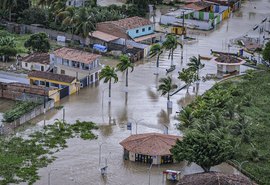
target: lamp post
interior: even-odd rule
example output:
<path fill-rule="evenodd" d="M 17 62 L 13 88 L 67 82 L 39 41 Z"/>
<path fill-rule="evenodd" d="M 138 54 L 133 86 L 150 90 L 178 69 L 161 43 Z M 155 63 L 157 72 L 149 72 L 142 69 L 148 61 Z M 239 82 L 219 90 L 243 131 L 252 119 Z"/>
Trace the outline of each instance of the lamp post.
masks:
<path fill-rule="evenodd" d="M 53 168 L 55 169 L 51 169 L 48 173 L 48 185 L 50 185 L 51 181 L 51 172 L 58 170 L 57 168 Z"/>
<path fill-rule="evenodd" d="M 136 125 L 136 136 L 137 134 L 137 126 L 139 122 L 145 120 L 143 119 L 138 120 L 138 121 L 132 118 L 129 118 L 134 121 Z M 131 128 L 131 130 L 132 130 L 132 129 Z"/>
<path fill-rule="evenodd" d="M 105 145 L 105 142 L 101 142 L 103 143 L 99 143 L 99 165 L 100 167 L 101 159 L 101 148 L 104 143 Z"/>
<path fill-rule="evenodd" d="M 237 160 L 232 160 L 235 161 L 238 165 L 240 173 L 242 169 L 242 166 L 243 164 L 249 162 L 247 161 L 238 162 Z"/>

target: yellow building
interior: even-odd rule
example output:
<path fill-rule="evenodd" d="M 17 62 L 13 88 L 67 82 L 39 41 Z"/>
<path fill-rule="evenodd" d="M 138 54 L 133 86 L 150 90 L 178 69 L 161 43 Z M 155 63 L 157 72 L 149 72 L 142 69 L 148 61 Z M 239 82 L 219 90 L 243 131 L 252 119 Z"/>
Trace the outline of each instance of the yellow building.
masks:
<path fill-rule="evenodd" d="M 178 35 L 186 35 L 186 28 L 182 26 L 174 24 L 171 29 L 171 33 Z"/>
<path fill-rule="evenodd" d="M 59 93 L 52 92 L 54 93 L 49 94 L 50 98 L 55 99 L 53 100 L 58 101 L 66 96 L 70 95 L 78 91 L 80 87 L 80 85 L 77 81 L 75 77 L 68 76 L 66 75 L 56 74 L 48 72 L 34 71 L 33 71 L 28 74 L 28 76 L 31 85 L 43 86 L 47 87 L 54 88 L 58 89 Z"/>

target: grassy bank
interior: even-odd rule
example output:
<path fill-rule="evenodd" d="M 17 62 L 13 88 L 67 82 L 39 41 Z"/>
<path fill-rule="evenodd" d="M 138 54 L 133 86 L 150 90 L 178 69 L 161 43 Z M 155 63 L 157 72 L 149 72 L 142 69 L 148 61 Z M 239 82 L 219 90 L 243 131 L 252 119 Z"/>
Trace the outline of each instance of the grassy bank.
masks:
<path fill-rule="evenodd" d="M 222 138 L 231 140 L 232 144 L 235 148 L 235 160 L 240 163 L 246 161 L 242 166 L 243 169 L 255 177 L 259 184 L 270 184 L 270 140 L 268 139 L 270 134 L 270 71 L 265 71 L 257 73 L 252 72 L 242 77 L 229 80 L 216 85 L 203 95 L 199 97 L 182 111 L 179 117 L 181 124 L 179 124 L 179 128 L 185 131 L 195 129 L 204 132 L 212 132 Z M 236 161 L 235 165 L 239 165 Z"/>
<path fill-rule="evenodd" d="M 20 137 L 0 138 L 0 184 L 3 185 L 13 183 L 17 184 L 21 182 L 27 182 L 28 184 L 32 184 L 37 181 L 39 177 L 37 172 L 39 168 L 45 167 L 55 159 L 52 154 L 66 147 L 66 140 L 73 137 L 79 137 L 83 139 L 94 139 L 97 137 L 92 133 L 92 129 L 97 129 L 97 127 L 94 123 L 90 122 L 82 122 L 78 121 L 74 124 L 71 125 L 61 121 L 57 120 L 53 125 L 46 126 L 43 132 L 36 132 L 30 135 L 28 139 L 24 139 Z"/>

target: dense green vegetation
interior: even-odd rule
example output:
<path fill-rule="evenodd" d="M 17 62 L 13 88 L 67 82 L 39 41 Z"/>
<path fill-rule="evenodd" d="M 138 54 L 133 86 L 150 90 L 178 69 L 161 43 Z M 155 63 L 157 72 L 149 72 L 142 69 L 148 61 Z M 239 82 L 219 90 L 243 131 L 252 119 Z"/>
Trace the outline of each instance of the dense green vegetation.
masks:
<path fill-rule="evenodd" d="M 260 184 L 269 184 L 270 180 L 269 171 L 270 173 L 270 151 L 269 147 L 270 143 L 269 137 L 270 131 L 270 100 L 269 96 L 270 92 L 270 72 L 266 71 L 256 72 L 252 71 L 248 71 L 247 75 L 233 79 L 217 84 L 203 95 L 196 98 L 196 100 L 182 110 L 179 116 L 180 122 L 178 128 L 187 133 L 194 131 L 204 133 L 210 133 L 223 140 L 230 142 L 234 149 L 234 159 L 240 162 L 249 161 L 243 164 L 242 168 L 255 177 Z"/>
<path fill-rule="evenodd" d="M 45 167 L 55 159 L 52 154 L 66 147 L 67 147 L 66 142 L 67 139 L 72 138 L 78 136 L 83 139 L 95 139 L 96 137 L 91 130 L 93 129 L 97 129 L 97 126 L 92 122 L 78 121 L 74 124 L 70 125 L 62 121 L 56 120 L 54 124 L 46 126 L 43 131 L 39 131 L 34 133 L 30 135 L 28 139 L 24 139 L 19 137 L 4 138 L 0 139 L 0 184 L 6 185 L 5 184 L 25 182 L 32 184 L 39 179 L 37 171 L 40 167 Z"/>
<path fill-rule="evenodd" d="M 21 35 L 9 33 L 9 32 L 5 30 L 1 30 L 0 28 L 0 38 L 2 39 L 11 38 L 13 40 L 14 44 L 15 45 L 9 46 L 11 49 L 16 49 L 16 52 L 19 54 L 23 54 L 28 52 L 28 51 L 24 46 L 25 41 L 28 39 L 29 39 L 30 35 Z M 2 44 L 0 47 L 0 51 L 3 46 Z"/>
<path fill-rule="evenodd" d="M 208 133 L 194 132 L 190 132 L 185 135 L 182 141 L 178 140 L 175 146 L 171 151 L 175 159 L 180 162 L 184 160 L 195 163 L 202 167 L 205 172 L 209 172 L 212 166 L 218 165 L 227 160 L 231 159 L 233 155 L 233 148 L 230 142 L 222 139 L 218 137 L 214 134 Z"/>
<path fill-rule="evenodd" d="M 4 113 L 3 116 L 5 122 L 11 122 L 19 118 L 23 115 L 29 112 L 39 105 L 43 103 L 39 102 L 23 101 L 19 101 L 9 110 Z"/>

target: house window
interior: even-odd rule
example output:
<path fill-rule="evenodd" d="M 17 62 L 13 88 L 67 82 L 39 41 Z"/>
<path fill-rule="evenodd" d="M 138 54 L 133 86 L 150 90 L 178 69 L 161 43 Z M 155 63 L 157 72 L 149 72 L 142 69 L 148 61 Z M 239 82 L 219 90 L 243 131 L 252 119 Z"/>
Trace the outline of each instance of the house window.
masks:
<path fill-rule="evenodd" d="M 136 30 L 136 33 L 139 33 L 139 30 Z"/>
<path fill-rule="evenodd" d="M 61 74 L 65 74 L 65 70 L 61 70 Z"/>
<path fill-rule="evenodd" d="M 25 63 L 25 67 L 28 67 L 28 63 Z"/>
<path fill-rule="evenodd" d="M 38 84 L 45 86 L 45 82 L 44 81 L 40 81 L 40 83 Z"/>
<path fill-rule="evenodd" d="M 44 71 L 44 66 L 41 66 L 41 71 Z"/>
<path fill-rule="evenodd" d="M 142 32 L 146 31 L 145 30 L 145 28 L 142 28 Z"/>
<path fill-rule="evenodd" d="M 151 30 L 151 27 L 148 27 L 148 30 Z"/>

